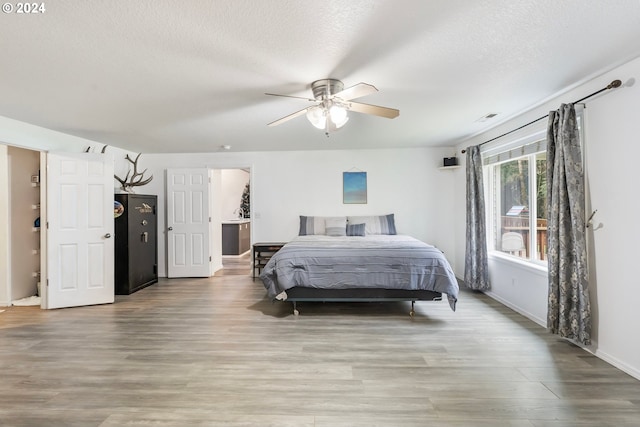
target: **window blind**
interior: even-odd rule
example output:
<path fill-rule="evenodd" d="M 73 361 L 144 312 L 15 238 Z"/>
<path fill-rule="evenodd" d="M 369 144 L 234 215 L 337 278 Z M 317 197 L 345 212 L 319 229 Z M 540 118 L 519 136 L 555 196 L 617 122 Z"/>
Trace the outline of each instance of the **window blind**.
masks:
<path fill-rule="evenodd" d="M 506 146 L 508 147 L 503 146 L 494 150 L 483 152 L 483 165 L 489 165 L 504 162 L 524 156 L 532 154 L 546 151 L 547 144 L 546 143 L 546 138 L 538 139 L 536 141 L 512 147 Z"/>

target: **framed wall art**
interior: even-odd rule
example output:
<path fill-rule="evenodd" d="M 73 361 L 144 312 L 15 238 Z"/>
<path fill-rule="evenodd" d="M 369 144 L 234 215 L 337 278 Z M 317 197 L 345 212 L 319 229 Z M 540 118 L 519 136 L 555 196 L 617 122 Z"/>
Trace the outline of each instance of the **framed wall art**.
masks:
<path fill-rule="evenodd" d="M 361 171 L 359 172 L 343 172 L 343 204 L 367 204 L 367 173 Z"/>

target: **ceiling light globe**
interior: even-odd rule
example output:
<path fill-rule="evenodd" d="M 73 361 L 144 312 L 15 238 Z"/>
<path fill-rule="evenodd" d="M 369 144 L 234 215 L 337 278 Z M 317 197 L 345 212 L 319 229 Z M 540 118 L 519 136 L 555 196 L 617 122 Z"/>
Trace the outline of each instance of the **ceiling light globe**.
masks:
<path fill-rule="evenodd" d="M 329 115 L 333 123 L 338 127 L 340 127 L 345 124 L 348 119 L 346 109 L 337 105 L 332 105 L 329 111 Z"/>
<path fill-rule="evenodd" d="M 319 129 L 325 129 L 326 119 L 324 114 L 322 108 L 318 107 L 313 107 L 308 110 L 306 114 L 307 118 L 311 124 L 315 127 Z"/>
<path fill-rule="evenodd" d="M 349 117 L 345 117 L 344 120 L 338 123 L 335 123 L 337 129 L 339 129 L 345 125 L 349 120 Z"/>

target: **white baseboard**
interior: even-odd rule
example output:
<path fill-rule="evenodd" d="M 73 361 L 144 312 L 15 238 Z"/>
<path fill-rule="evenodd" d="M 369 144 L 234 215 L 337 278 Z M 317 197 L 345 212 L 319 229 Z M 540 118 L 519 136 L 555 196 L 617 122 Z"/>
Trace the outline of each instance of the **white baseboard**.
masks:
<path fill-rule="evenodd" d="M 542 319 L 528 312 L 520 307 L 509 302 L 503 299 L 497 295 L 492 293 L 489 291 L 484 291 L 485 294 L 495 300 L 524 316 L 546 329 L 546 319 Z"/>
<path fill-rule="evenodd" d="M 640 380 L 640 372 L 639 370 L 628 365 L 614 357 L 600 350 L 596 350 L 594 355 L 624 372 L 637 379 Z"/>
<path fill-rule="evenodd" d="M 585 351 L 592 354 L 602 360 L 610 364 L 618 369 L 639 380 L 640 380 L 640 370 L 630 366 L 616 358 L 602 351 L 597 349 L 593 351 L 589 348 L 577 345 Z M 486 295 L 526 317 L 546 329 L 546 320 L 541 319 L 504 300 L 491 292 L 485 292 Z"/>

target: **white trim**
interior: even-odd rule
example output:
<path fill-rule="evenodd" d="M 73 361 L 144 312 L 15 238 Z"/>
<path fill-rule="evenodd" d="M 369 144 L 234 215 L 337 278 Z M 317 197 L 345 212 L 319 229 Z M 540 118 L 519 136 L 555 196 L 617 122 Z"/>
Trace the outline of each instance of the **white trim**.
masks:
<path fill-rule="evenodd" d="M 594 353 L 590 349 L 582 347 L 583 348 L 590 353 L 619 369 L 633 377 L 640 380 L 640 370 L 636 369 L 633 367 L 610 355 L 603 351 L 596 349 Z"/>
<path fill-rule="evenodd" d="M 546 319 L 542 319 L 528 312 L 522 308 L 514 304 L 509 301 L 502 298 L 500 296 L 489 291 L 485 291 L 485 294 L 500 303 L 504 305 L 518 313 L 526 317 L 530 320 L 542 327 L 546 329 Z"/>
<path fill-rule="evenodd" d="M 548 273 L 548 268 L 546 265 L 529 260 L 527 260 L 513 256 L 497 251 L 490 251 L 488 255 L 490 259 L 521 268 L 523 268 L 535 273 L 546 276 Z"/>

